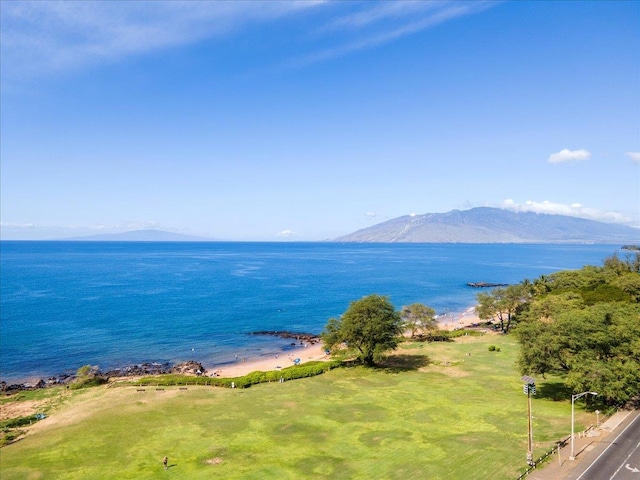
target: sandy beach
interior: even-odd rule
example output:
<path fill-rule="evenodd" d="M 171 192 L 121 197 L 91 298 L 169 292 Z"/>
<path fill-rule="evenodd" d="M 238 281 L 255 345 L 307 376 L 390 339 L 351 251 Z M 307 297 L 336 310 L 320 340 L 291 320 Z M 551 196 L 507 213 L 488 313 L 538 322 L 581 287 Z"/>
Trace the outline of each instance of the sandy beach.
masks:
<path fill-rule="evenodd" d="M 321 342 L 314 344 L 307 344 L 307 346 L 289 352 L 285 355 L 280 354 L 276 356 L 266 358 L 250 359 L 233 364 L 228 364 L 223 366 L 218 369 L 211 369 L 208 374 L 228 378 L 242 376 L 255 371 L 267 371 L 276 370 L 294 365 L 294 360 L 299 358 L 301 364 L 311 361 L 326 361 L 331 358 L 326 354 Z"/>
<path fill-rule="evenodd" d="M 449 331 L 470 326 L 476 324 L 484 323 L 485 321 L 479 318 L 475 310 L 475 305 L 466 309 L 464 312 L 455 314 L 445 314 L 438 317 L 438 320 L 440 325 L 440 329 Z"/>

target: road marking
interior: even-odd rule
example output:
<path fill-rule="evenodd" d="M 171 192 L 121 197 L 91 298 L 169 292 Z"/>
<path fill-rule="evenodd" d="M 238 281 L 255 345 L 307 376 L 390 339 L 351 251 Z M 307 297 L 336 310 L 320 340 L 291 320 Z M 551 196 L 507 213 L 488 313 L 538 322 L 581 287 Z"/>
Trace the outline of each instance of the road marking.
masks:
<path fill-rule="evenodd" d="M 640 441 L 633 450 L 629 454 L 615 472 L 609 480 L 612 480 L 615 476 L 622 468 L 629 459 L 634 452 L 640 447 Z M 638 470 L 634 468 L 635 472 L 640 472 L 640 470 Z M 626 469 L 627 467 L 628 469 L 628 463 L 627 465 Z M 631 470 L 630 467 L 629 470 Z"/>
<path fill-rule="evenodd" d="M 635 467 L 631 468 L 628 463 L 624 467 L 634 473 L 639 473 L 640 471 L 640 469 L 636 468 Z"/>
<path fill-rule="evenodd" d="M 576 480 L 580 480 L 594 464 L 598 462 L 598 461 L 607 451 L 618 439 L 640 416 L 640 415 L 637 415 L 627 426 L 605 449 L 583 472 Z"/>

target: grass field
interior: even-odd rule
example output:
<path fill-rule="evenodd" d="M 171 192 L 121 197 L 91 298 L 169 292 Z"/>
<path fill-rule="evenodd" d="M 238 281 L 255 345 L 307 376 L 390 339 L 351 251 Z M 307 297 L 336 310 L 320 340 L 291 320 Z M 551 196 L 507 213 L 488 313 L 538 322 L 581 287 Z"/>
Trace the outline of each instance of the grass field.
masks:
<path fill-rule="evenodd" d="M 103 386 L 75 392 L 59 391 L 48 418 L 35 424 L 24 439 L 0 449 L 0 475 L 2 479 L 134 479 L 157 478 L 194 479 L 206 478 L 245 479 L 502 479 L 515 478 L 525 465 L 527 429 L 526 398 L 514 363 L 518 347 L 513 338 L 489 335 L 481 337 L 463 337 L 454 343 L 404 344 L 388 368 L 372 370 L 359 367 L 341 368 L 313 378 L 233 390 L 216 387 L 168 387 L 164 389 Z M 563 396 L 558 382 L 540 382 L 539 395 L 533 400 L 535 454 L 536 458 L 570 430 L 570 402 L 554 400 Z M 591 415 L 580 410 L 576 425 L 592 423 Z M 170 468 L 165 472 L 160 461 L 167 454 Z M 490 344 L 500 347 L 500 352 L 488 352 Z"/>

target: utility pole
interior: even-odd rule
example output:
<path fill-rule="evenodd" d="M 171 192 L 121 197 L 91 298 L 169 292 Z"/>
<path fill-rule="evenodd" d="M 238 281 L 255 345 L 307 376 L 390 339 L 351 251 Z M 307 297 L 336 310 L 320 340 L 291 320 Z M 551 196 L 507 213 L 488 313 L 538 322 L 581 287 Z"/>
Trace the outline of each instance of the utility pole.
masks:
<path fill-rule="evenodd" d="M 524 383 L 523 387 L 523 391 L 527 396 L 528 418 L 528 437 L 527 458 L 527 462 L 529 465 L 533 465 L 533 440 L 532 417 L 532 411 L 531 396 L 536 394 L 535 379 L 529 376 L 523 376 L 522 380 Z"/>

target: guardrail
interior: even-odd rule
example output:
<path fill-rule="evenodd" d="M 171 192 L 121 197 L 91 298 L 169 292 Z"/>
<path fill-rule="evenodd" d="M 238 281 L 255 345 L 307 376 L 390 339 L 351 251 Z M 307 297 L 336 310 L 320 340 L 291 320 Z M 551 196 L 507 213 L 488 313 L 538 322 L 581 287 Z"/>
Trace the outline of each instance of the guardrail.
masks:
<path fill-rule="evenodd" d="M 550 456 L 556 452 L 557 452 L 559 448 L 566 446 L 568 441 L 569 441 L 571 437 L 570 435 L 563 440 L 559 441 L 556 445 L 541 456 L 536 460 L 532 462 L 532 463 L 516 480 L 521 480 L 538 467 L 539 463 L 540 464 Z"/>

